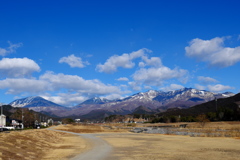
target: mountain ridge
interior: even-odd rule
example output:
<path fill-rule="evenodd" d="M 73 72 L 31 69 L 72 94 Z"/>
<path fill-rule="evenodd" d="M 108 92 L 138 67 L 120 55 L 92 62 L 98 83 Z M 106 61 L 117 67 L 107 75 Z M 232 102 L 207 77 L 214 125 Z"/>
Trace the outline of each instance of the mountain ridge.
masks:
<path fill-rule="evenodd" d="M 43 112 L 47 113 L 48 112 L 52 112 L 58 110 L 68 110 L 68 108 L 55 103 L 47 100 L 39 96 L 31 96 L 33 97 L 28 97 L 20 99 L 15 100 L 8 104 L 16 108 L 28 108 L 37 112 Z"/>
<path fill-rule="evenodd" d="M 23 99 L 16 100 L 9 104 L 15 107 L 24 107 L 29 108 L 35 111 L 42 112 L 51 112 L 48 114 L 55 115 L 62 117 L 69 116 L 81 116 L 89 114 L 92 111 L 97 111 L 101 110 L 101 112 L 105 111 L 109 114 L 129 114 L 133 113 L 136 108 L 140 106 L 144 106 L 151 110 L 156 110 L 161 112 L 165 111 L 170 108 L 180 108 L 178 109 L 187 108 L 199 104 L 213 100 L 216 98 L 223 98 L 233 96 L 234 94 L 230 92 L 221 93 L 215 93 L 207 91 L 190 88 L 185 88 L 177 90 L 165 92 L 161 91 L 154 90 L 150 90 L 146 92 L 140 92 L 132 95 L 123 99 L 109 100 L 105 98 L 94 97 L 83 102 L 79 104 L 74 107 L 70 108 L 65 107 L 44 99 L 38 96 L 34 97 L 28 97 Z M 40 102 L 36 100 L 40 98 Z M 33 103 L 34 98 L 36 101 Z"/>

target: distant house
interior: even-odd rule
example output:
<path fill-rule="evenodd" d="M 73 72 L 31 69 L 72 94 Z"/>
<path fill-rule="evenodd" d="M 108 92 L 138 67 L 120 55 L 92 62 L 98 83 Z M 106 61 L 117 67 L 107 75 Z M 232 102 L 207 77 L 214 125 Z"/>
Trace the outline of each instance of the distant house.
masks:
<path fill-rule="evenodd" d="M 78 123 L 80 122 L 80 119 L 75 119 L 75 122 Z"/>
<path fill-rule="evenodd" d="M 50 126 L 54 124 L 54 123 L 53 119 L 48 119 L 47 122 L 49 126 L 50 124 Z"/>
<path fill-rule="evenodd" d="M 6 125 L 6 116 L 2 114 L 0 116 L 0 127 L 5 127 Z"/>
<path fill-rule="evenodd" d="M 11 125 L 15 128 L 18 129 L 23 128 L 22 122 L 21 124 L 19 121 L 20 120 L 16 120 L 12 119 L 11 121 Z"/>

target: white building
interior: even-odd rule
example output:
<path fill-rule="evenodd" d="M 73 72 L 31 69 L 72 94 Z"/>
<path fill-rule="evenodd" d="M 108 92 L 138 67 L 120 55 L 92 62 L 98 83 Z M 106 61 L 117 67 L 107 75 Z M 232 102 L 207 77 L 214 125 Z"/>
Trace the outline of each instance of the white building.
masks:
<path fill-rule="evenodd" d="M 5 127 L 6 125 L 6 116 L 2 114 L 0 116 L 0 127 Z"/>

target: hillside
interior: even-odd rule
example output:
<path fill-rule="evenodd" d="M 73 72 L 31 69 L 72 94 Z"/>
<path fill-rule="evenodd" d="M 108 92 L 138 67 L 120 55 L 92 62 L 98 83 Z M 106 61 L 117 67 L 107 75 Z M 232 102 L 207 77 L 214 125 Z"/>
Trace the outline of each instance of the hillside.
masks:
<path fill-rule="evenodd" d="M 169 110 L 165 112 L 157 114 L 160 116 L 169 116 L 173 115 L 178 116 L 196 116 L 200 114 L 206 114 L 210 112 L 219 114 L 217 116 L 220 114 L 222 114 L 222 119 L 225 120 L 239 120 L 240 112 L 240 93 L 234 96 L 226 98 L 221 98 L 204 103 L 191 107 L 187 109 L 175 109 Z"/>

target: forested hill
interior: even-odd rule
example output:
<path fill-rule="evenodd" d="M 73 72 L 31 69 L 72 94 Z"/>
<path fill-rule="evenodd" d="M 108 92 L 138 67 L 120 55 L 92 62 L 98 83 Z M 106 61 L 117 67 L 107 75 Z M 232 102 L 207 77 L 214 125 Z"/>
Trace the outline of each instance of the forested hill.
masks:
<path fill-rule="evenodd" d="M 221 118 L 218 120 L 240 120 L 240 93 L 239 93 L 234 96 L 227 98 L 222 98 L 204 103 L 191 107 L 187 109 L 172 109 L 162 113 L 157 114 L 160 116 L 196 116 L 202 114 L 216 113 L 216 115 L 215 116 Z"/>

